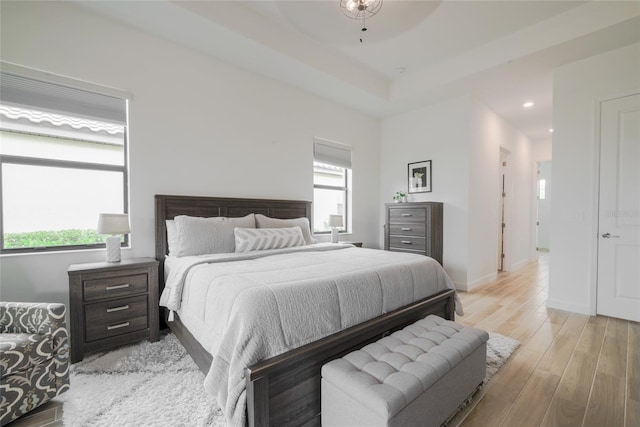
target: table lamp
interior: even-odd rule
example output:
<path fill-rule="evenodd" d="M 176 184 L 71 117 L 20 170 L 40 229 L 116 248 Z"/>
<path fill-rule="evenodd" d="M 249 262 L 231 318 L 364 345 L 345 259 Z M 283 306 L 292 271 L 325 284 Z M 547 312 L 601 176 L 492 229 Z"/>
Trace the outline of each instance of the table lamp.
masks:
<path fill-rule="evenodd" d="M 331 242 L 334 243 L 338 243 L 338 228 L 344 227 L 343 226 L 343 216 L 341 215 L 329 215 L 329 225 L 331 228 Z"/>
<path fill-rule="evenodd" d="M 106 247 L 107 257 L 106 261 L 114 263 L 121 261 L 121 242 L 120 235 L 130 233 L 129 221 L 128 214 L 113 214 L 103 213 L 99 215 L 97 231 L 100 234 L 110 234 L 111 236 L 106 239 Z"/>

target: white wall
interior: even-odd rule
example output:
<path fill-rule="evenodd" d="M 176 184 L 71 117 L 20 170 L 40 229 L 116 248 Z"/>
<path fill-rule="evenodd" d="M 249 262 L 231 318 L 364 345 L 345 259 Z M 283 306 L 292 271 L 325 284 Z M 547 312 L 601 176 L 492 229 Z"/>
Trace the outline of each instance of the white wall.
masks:
<path fill-rule="evenodd" d="M 134 95 L 130 105 L 130 179 L 131 249 L 125 250 L 122 257 L 154 256 L 154 194 L 180 194 L 313 200 L 312 141 L 315 136 L 353 145 L 353 239 L 374 247 L 378 245 L 380 233 L 378 173 L 379 155 L 379 122 L 375 119 L 315 96 L 242 70 L 160 39 L 152 37 L 67 3 L 39 2 L 1 2 L 1 52 L 4 61 L 127 91 Z M 67 266 L 74 263 L 101 261 L 106 257 L 103 250 L 5 256 L 1 257 L 0 293 L 3 300 L 68 302 Z"/>
<path fill-rule="evenodd" d="M 597 265 L 597 202 L 598 174 L 597 107 L 601 100 L 640 91 L 640 44 L 635 44 L 560 67 L 554 72 L 553 139 L 553 168 L 554 196 L 552 207 L 551 232 L 552 236 L 548 303 L 550 307 L 588 314 L 595 314 L 596 269 Z"/>
<path fill-rule="evenodd" d="M 468 136 L 470 153 L 468 169 L 469 201 L 468 229 L 469 261 L 467 268 L 467 274 L 468 280 L 463 289 L 469 289 L 495 277 L 497 273 L 498 260 L 497 255 L 498 251 L 500 203 L 499 193 L 500 171 L 499 166 L 501 139 L 501 119 L 482 104 L 475 100 L 471 100 L 471 113 L 468 125 Z"/>
<path fill-rule="evenodd" d="M 532 177 L 530 143 L 527 138 L 483 104 L 472 98 L 460 97 L 408 112 L 383 120 L 381 129 L 380 168 L 380 199 L 389 202 L 396 191 L 407 189 L 407 163 L 432 159 L 433 177 L 433 192 L 410 195 L 409 201 L 440 201 L 444 203 L 444 244 L 443 263 L 445 269 L 458 288 L 464 290 L 477 286 L 496 276 L 499 214 L 499 151 L 502 146 L 512 154 L 512 226 L 510 250 L 511 263 L 515 269 L 530 259 L 531 226 L 531 183 Z"/>
<path fill-rule="evenodd" d="M 547 138 L 549 139 L 536 140 L 531 143 L 531 147 L 532 159 L 534 163 L 542 161 L 547 161 L 552 160 L 552 138 Z"/>
<path fill-rule="evenodd" d="M 467 98 L 454 98 L 438 104 L 415 110 L 383 120 L 381 128 L 380 169 L 380 201 L 390 203 L 396 191 L 407 191 L 408 163 L 432 160 L 432 192 L 409 194 L 409 201 L 439 201 L 444 203 L 443 247 L 443 265 L 455 284 L 467 284 L 468 200 L 468 174 L 469 158 L 467 126 L 465 124 L 469 115 L 469 107 Z M 381 216 L 380 231 L 384 223 L 383 205 L 380 209 Z"/>
<path fill-rule="evenodd" d="M 499 189 L 501 182 L 499 166 L 501 148 L 509 152 L 506 182 L 505 270 L 515 270 L 530 261 L 531 217 L 531 186 L 532 174 L 530 166 L 531 160 L 531 144 L 528 138 L 486 106 L 476 100 L 472 100 L 472 110 L 470 134 L 471 147 L 469 183 L 470 187 L 469 245 L 470 259 L 467 288 L 472 288 L 495 278 L 498 265 L 497 250 L 499 237 L 500 199 Z"/>

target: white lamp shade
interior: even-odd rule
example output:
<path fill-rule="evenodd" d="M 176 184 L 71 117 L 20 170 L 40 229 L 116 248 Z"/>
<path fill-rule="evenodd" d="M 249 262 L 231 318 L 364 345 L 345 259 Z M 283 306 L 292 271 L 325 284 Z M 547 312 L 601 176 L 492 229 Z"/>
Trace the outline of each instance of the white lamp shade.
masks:
<path fill-rule="evenodd" d="M 329 226 L 332 227 L 343 227 L 344 224 L 342 215 L 329 215 Z"/>
<path fill-rule="evenodd" d="M 108 234 L 113 235 L 130 233 L 129 221 L 128 214 L 110 214 L 104 213 L 99 215 L 99 219 L 98 223 L 97 232 L 100 234 Z"/>

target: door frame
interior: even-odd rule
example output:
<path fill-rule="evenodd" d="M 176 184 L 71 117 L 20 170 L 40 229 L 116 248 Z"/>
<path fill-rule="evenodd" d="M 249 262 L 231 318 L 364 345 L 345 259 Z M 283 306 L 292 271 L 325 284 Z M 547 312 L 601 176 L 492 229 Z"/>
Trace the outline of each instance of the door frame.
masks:
<path fill-rule="evenodd" d="M 538 157 L 533 155 L 531 173 L 533 178 L 531 184 L 531 219 L 530 234 L 531 238 L 530 253 L 530 260 L 538 260 L 537 241 L 537 227 L 536 223 L 538 214 L 538 202 L 537 198 L 538 180 L 538 167 L 539 163 L 547 161 L 553 162 L 553 156 L 542 155 Z M 551 151 L 553 148 L 553 137 L 551 137 Z M 553 211 L 551 214 L 551 218 L 553 218 Z M 551 253 L 548 258 L 551 259 Z"/>
<path fill-rule="evenodd" d="M 599 246 L 600 200 L 600 187 L 601 147 L 602 143 L 601 138 L 602 103 L 624 97 L 631 96 L 640 93 L 639 89 L 632 89 L 612 95 L 598 97 L 594 99 L 594 168 L 595 172 L 593 186 L 595 193 L 592 209 L 594 221 L 591 225 L 591 265 L 589 271 L 590 278 L 589 282 L 589 314 L 593 316 L 597 315 L 597 299 L 598 277 Z"/>
<path fill-rule="evenodd" d="M 511 204 L 513 185 L 511 173 L 511 151 L 505 147 L 499 146 L 498 181 L 498 188 L 502 187 L 502 173 L 503 169 L 502 162 L 506 161 L 506 166 L 504 166 L 504 192 L 507 194 L 505 198 L 499 197 L 498 202 L 499 211 L 503 206 L 504 212 L 504 222 L 507 226 L 501 231 L 501 221 L 498 221 L 497 227 L 498 237 L 498 249 L 502 246 L 502 252 L 504 256 L 502 263 L 502 270 L 498 270 L 500 260 L 496 259 L 496 273 L 501 272 L 507 272 L 512 271 L 511 258 L 511 229 L 513 226 L 511 219 Z M 502 218 L 502 213 L 498 211 L 498 216 Z"/>
<path fill-rule="evenodd" d="M 552 159 L 548 159 L 534 159 L 533 164 L 533 169 L 532 202 L 532 222 L 531 231 L 532 235 L 531 256 L 531 260 L 538 260 L 539 258 L 538 244 L 539 224 L 539 201 L 538 194 L 539 196 L 540 164 L 546 162 L 553 163 Z"/>

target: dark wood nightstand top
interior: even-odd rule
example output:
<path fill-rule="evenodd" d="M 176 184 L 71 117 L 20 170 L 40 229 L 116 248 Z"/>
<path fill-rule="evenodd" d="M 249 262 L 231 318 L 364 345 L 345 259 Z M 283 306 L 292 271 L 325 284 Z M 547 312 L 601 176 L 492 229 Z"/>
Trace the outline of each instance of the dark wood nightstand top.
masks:
<path fill-rule="evenodd" d="M 67 271 L 72 272 L 93 271 L 97 272 L 123 268 L 136 267 L 136 266 L 143 267 L 151 265 L 156 265 L 160 262 L 152 258 L 134 258 L 132 259 L 124 259 L 119 262 L 102 262 L 88 263 L 74 264 L 69 266 Z"/>

